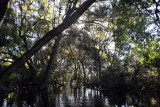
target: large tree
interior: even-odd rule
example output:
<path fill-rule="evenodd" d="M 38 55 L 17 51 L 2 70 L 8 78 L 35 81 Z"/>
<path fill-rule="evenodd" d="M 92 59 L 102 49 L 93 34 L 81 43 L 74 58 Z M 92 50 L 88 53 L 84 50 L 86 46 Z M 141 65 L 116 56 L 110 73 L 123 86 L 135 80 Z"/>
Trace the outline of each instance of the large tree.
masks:
<path fill-rule="evenodd" d="M 35 43 L 35 45 L 19 58 L 13 63 L 4 70 L 2 72 L 0 76 L 0 80 L 2 84 L 5 81 L 6 77 L 7 77 L 13 73 L 22 65 L 38 51 L 41 47 L 47 43 L 52 39 L 60 34 L 74 23 L 75 23 L 82 14 L 95 2 L 97 1 L 95 0 L 87 0 L 81 4 L 78 8 L 74 6 L 67 10 L 69 11 L 67 12 L 65 17 L 62 23 L 55 28 L 54 28 L 46 33 L 47 34 Z"/>
<path fill-rule="evenodd" d="M 5 69 L 5 70 L 1 72 L 0 79 L 2 84 L 6 77 L 18 74 L 20 72 L 16 72 L 20 66 L 24 65 L 27 69 L 26 71 L 33 71 L 40 72 L 44 77 L 43 84 L 42 88 L 47 86 L 50 78 L 55 72 L 60 74 L 63 68 L 64 73 L 69 69 L 68 71 L 74 71 L 74 78 L 81 81 L 79 77 L 83 78 L 81 75 L 83 70 L 84 80 L 84 84 L 88 81 L 86 77 L 90 77 L 88 74 L 91 74 L 91 79 L 97 80 L 101 81 L 101 77 L 102 77 L 109 72 L 114 73 L 115 75 L 129 70 L 127 66 L 129 67 L 132 62 L 128 60 L 135 59 L 131 56 L 135 56 L 132 51 L 134 47 L 139 50 L 135 51 L 140 54 L 140 56 L 144 55 L 143 49 L 144 50 L 148 49 L 144 45 L 152 40 L 153 35 L 149 33 L 148 28 L 151 24 L 155 26 L 155 24 L 159 25 L 159 7 L 158 9 L 159 2 L 156 2 L 156 0 L 129 1 L 125 0 L 115 0 L 111 1 L 103 0 L 97 0 L 99 1 L 107 1 L 105 2 L 100 2 L 96 4 L 90 9 L 88 9 L 96 0 L 86 0 L 81 5 L 82 0 L 60 0 L 62 1 L 44 0 L 46 1 L 40 0 L 35 1 L 33 0 L 28 1 L 25 0 L 21 1 L 14 1 L 9 8 L 4 20 L 3 19 L 3 24 L 0 30 L 1 37 L 0 40 L 4 42 L 0 45 L 4 51 L 0 50 L 2 63 L 3 66 L 4 61 L 10 61 L 12 64 Z M 58 43 L 51 39 L 59 38 L 59 35 L 63 35 L 62 43 L 60 42 L 59 46 L 63 48 L 57 50 Z M 143 62 L 145 62 L 153 59 L 154 58 L 147 58 L 153 54 L 149 54 L 143 57 L 147 59 Z M 78 27 L 82 22 L 83 29 Z M 36 78 L 36 75 L 30 75 L 31 78 Z M 77 22 L 77 20 L 85 11 L 85 13 Z M 22 75 L 24 74 L 25 70 L 21 70 Z M 112 48 L 116 48 L 111 50 L 111 44 L 114 45 Z M 60 67 L 54 66 L 58 63 Z M 8 42 L 4 43 L 5 38 Z M 75 27 L 78 30 L 71 29 Z M 54 45 L 55 48 L 49 48 Z M 19 7 L 19 11 L 15 10 Z M 32 69 L 34 68 L 38 68 L 38 70 Z M 157 61 L 157 55 L 154 59 L 156 59 Z M 71 77 L 73 73 L 68 76 Z M 155 10 L 151 8 L 153 6 Z M 16 56 L 16 58 L 12 56 Z M 56 55 L 58 59 L 56 59 Z M 27 68 L 29 65 L 29 69 Z M 112 71 L 116 71 L 115 73 Z M 52 77 L 52 79 L 56 77 Z M 25 80 L 29 80 L 28 78 Z M 70 28 L 67 30 L 65 29 Z M 72 39 L 71 34 L 73 37 Z"/>
<path fill-rule="evenodd" d="M 6 12 L 8 5 L 10 1 L 11 0 L 0 0 L 0 27 L 2 22 L 2 21 Z"/>

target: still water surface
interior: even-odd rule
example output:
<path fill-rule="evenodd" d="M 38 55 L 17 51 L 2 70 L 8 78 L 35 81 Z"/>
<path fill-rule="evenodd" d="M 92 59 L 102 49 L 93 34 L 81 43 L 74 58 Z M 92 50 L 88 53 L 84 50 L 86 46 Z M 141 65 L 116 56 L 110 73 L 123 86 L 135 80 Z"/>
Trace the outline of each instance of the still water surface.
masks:
<path fill-rule="evenodd" d="M 78 87 L 70 87 L 70 85 L 65 85 L 56 90 L 54 90 L 51 88 L 47 90 L 43 91 L 36 92 L 34 91 L 28 92 L 30 91 L 24 91 L 8 93 L 0 93 L 0 107 L 160 107 L 160 93 L 156 92 L 142 91 L 144 92 L 134 91 L 130 92 L 112 91 L 101 91 L 97 89 L 92 89 L 86 88 L 82 86 Z"/>

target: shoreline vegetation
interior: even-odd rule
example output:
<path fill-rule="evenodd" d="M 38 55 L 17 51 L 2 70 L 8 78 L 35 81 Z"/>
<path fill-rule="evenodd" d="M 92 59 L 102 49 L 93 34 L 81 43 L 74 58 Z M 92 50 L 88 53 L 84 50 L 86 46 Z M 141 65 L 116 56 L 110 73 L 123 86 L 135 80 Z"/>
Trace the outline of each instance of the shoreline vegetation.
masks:
<path fill-rule="evenodd" d="M 62 83 L 54 84 L 50 84 L 50 87 L 53 87 L 55 89 L 59 89 L 57 88 L 63 87 L 63 86 L 68 84 L 69 85 L 73 88 L 76 87 L 83 87 L 81 86 L 86 87 L 92 89 L 97 89 L 105 92 L 106 91 L 159 91 L 160 89 L 160 88 L 159 84 L 156 85 L 155 83 L 151 85 L 149 84 L 137 85 L 139 84 L 117 84 L 111 83 L 113 84 L 109 84 L 106 82 L 104 83 L 100 82 L 88 83 L 90 84 L 83 85 L 83 83 L 76 83 L 64 82 L 60 82 Z M 30 83 L 31 84 L 24 85 L 26 86 L 18 87 L 20 86 L 7 87 L 0 86 L 1 87 L 0 92 L 0 93 L 7 92 L 18 92 L 19 90 L 28 91 L 42 91 L 47 89 L 49 88 L 41 89 L 40 90 L 40 85 L 38 85 Z"/>

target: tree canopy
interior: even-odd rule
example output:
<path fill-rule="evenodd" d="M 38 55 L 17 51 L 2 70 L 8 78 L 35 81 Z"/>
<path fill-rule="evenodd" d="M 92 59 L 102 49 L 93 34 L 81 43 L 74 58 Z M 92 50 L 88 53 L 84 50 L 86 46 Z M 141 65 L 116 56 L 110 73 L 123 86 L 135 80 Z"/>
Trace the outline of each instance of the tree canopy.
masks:
<path fill-rule="evenodd" d="M 4 0 L 0 0 L 0 19 L 1 23 L 0 32 L 0 78 L 0 83 L 7 87 L 10 86 L 15 86 L 15 84 L 22 86 L 28 83 L 33 83 L 37 85 L 41 85 L 41 88 L 47 87 L 50 81 L 55 82 L 67 81 L 88 84 L 96 83 L 96 84 L 105 86 L 113 83 L 122 85 L 127 84 L 137 84 L 139 85 L 137 81 L 141 81 L 142 84 L 149 84 L 154 81 L 158 84 L 160 73 L 159 64 L 160 60 L 159 53 L 159 28 L 160 2 L 156 0 L 111 0 L 35 0 L 14 0 L 10 1 Z M 11 80 L 16 80 L 15 82 L 11 82 Z M 107 84 L 103 83 L 107 80 Z"/>

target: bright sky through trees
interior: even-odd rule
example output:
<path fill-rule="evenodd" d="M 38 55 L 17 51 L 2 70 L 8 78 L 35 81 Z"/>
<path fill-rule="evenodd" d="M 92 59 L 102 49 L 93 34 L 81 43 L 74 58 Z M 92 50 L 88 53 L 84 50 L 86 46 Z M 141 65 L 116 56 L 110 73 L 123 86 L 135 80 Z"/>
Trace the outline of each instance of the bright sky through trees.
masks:
<path fill-rule="evenodd" d="M 160 75 L 160 52 L 160 39 L 159 41 L 160 33 L 159 29 L 160 3 L 158 0 L 18 0 L 13 0 L 9 5 L 3 21 L 3 23 L 0 29 L 0 69 L 2 69 L 0 72 L 0 82 L 4 85 L 9 84 L 12 80 L 16 80 L 14 84 L 17 86 L 24 85 L 30 82 L 38 85 L 42 88 L 47 87 L 52 80 L 57 82 L 61 81 L 78 82 L 83 84 L 90 83 L 101 83 L 106 85 L 104 81 L 111 85 L 113 81 L 116 84 L 133 84 L 136 88 L 136 82 L 141 81 L 147 84 L 154 78 L 158 79 Z M 154 72 L 152 76 L 150 72 Z M 150 81 L 147 83 L 144 81 Z M 7 82 L 6 78 L 9 79 Z"/>

